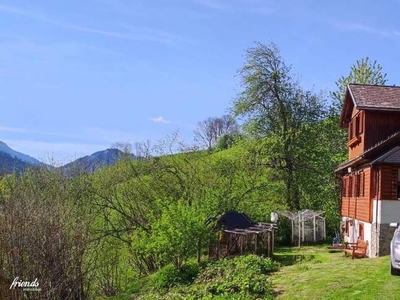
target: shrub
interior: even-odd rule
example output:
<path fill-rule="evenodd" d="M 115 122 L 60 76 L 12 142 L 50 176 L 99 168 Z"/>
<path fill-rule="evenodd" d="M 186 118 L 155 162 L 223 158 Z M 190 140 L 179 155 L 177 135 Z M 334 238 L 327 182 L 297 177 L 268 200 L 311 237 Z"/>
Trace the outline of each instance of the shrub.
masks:
<path fill-rule="evenodd" d="M 221 260 L 209 265 L 198 278 L 187 295 L 194 298 L 233 299 L 255 299 L 261 297 L 268 298 L 272 297 L 272 285 L 267 275 L 272 272 L 278 270 L 279 264 L 273 261 L 269 258 L 265 258 L 254 255 L 241 256 L 231 259 Z"/>
<path fill-rule="evenodd" d="M 164 267 L 158 272 L 154 276 L 150 285 L 155 289 L 160 291 L 164 291 L 172 287 L 179 285 L 187 285 L 193 283 L 199 273 L 199 269 L 197 265 L 193 263 L 188 263 L 184 265 L 179 269 L 177 269 L 171 264 Z"/>

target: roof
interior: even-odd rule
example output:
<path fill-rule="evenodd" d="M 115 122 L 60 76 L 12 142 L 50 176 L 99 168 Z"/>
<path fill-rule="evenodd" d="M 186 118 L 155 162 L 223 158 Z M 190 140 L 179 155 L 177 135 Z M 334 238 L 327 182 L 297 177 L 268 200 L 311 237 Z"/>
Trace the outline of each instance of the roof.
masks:
<path fill-rule="evenodd" d="M 354 107 L 360 110 L 372 110 L 395 111 L 400 111 L 400 87 L 396 86 L 375 85 L 361 84 L 349 84 L 346 90 L 344 102 L 340 123 L 341 127 L 346 128 L 348 123 L 350 122 L 352 111 Z"/>
<path fill-rule="evenodd" d="M 396 110 L 400 111 L 400 87 L 394 86 L 373 85 L 357 84 L 349 84 L 349 88 L 356 107 L 358 109 L 373 109 L 392 110 Z"/>
<path fill-rule="evenodd" d="M 396 164 L 400 164 L 400 146 L 397 146 L 395 147 L 383 155 L 371 162 L 371 165 L 386 164 L 392 164 L 390 165 Z"/>
<path fill-rule="evenodd" d="M 218 225 L 223 228 L 226 229 L 243 228 L 247 228 L 253 226 L 255 223 L 244 213 L 237 212 L 235 211 L 230 211 L 232 212 L 227 212 L 222 215 L 218 221 Z"/>

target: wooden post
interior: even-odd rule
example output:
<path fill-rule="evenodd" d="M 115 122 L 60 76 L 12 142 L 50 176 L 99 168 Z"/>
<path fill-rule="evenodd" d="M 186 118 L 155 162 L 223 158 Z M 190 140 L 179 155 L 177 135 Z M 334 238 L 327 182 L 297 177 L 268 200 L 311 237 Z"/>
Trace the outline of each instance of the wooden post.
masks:
<path fill-rule="evenodd" d="M 239 237 L 240 245 L 240 252 L 241 256 L 243 252 L 243 245 L 244 241 L 243 240 L 243 236 L 241 236 Z"/>
<path fill-rule="evenodd" d="M 299 210 L 298 215 L 298 247 L 302 246 L 301 245 L 301 214 Z"/>
<path fill-rule="evenodd" d="M 292 232 L 291 241 L 293 245 L 295 243 L 294 238 L 294 220 L 291 220 Z"/>
<path fill-rule="evenodd" d="M 316 243 L 316 216 L 314 216 L 313 219 L 313 235 L 314 243 Z"/>
<path fill-rule="evenodd" d="M 267 235 L 268 239 L 268 257 L 271 257 L 271 234 L 269 231 Z"/>
<path fill-rule="evenodd" d="M 272 226 L 270 233 L 271 237 L 271 257 L 273 256 L 274 250 L 274 230 Z"/>

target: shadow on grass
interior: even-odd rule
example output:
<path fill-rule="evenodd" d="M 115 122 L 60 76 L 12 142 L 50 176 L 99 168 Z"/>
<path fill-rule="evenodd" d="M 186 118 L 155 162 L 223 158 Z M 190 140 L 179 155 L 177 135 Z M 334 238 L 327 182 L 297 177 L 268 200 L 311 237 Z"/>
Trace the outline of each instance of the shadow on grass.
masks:
<path fill-rule="evenodd" d="M 274 260 L 278 262 L 283 266 L 287 266 L 294 265 L 300 263 L 311 262 L 315 260 L 317 263 L 315 255 L 311 252 L 310 254 L 311 249 L 307 249 L 296 247 L 281 247 L 277 249 L 276 250 L 274 254 Z M 320 249 L 315 249 L 313 250 L 317 251 Z"/>
<path fill-rule="evenodd" d="M 282 265 L 284 266 L 288 266 L 296 264 L 301 263 L 312 261 L 316 258 L 315 257 L 314 255 L 294 254 L 282 254 L 280 255 L 274 255 L 274 259 Z"/>

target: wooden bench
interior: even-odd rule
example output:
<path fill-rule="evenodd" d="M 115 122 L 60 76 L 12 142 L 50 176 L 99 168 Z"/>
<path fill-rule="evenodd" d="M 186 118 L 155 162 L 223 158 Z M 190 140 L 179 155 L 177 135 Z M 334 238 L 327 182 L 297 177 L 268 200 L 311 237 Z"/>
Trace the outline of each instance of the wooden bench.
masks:
<path fill-rule="evenodd" d="M 366 257 L 366 253 L 368 248 L 368 241 L 364 241 L 358 238 L 357 243 L 345 243 L 345 253 L 350 254 L 353 260 L 355 258 L 353 257 L 362 258 Z"/>

